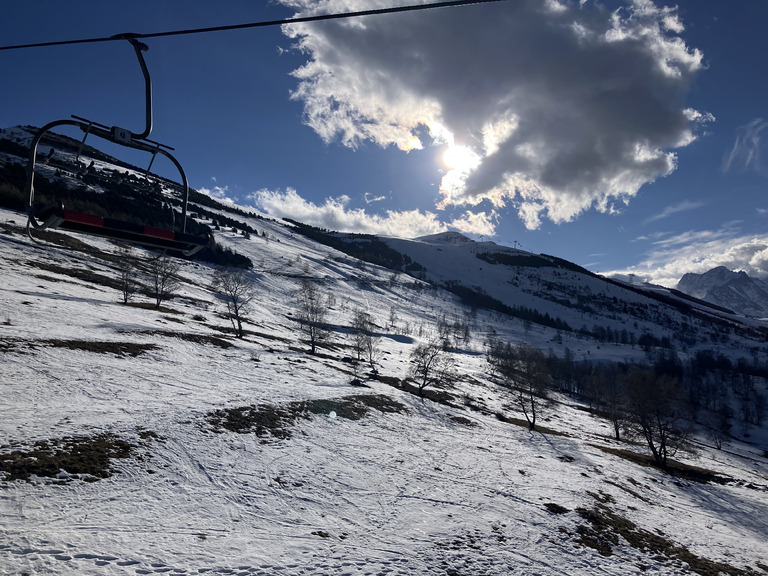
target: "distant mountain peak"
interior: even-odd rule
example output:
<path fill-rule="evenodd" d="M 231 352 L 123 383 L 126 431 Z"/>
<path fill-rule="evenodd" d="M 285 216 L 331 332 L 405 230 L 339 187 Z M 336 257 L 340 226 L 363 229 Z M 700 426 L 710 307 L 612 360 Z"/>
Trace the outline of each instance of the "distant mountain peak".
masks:
<path fill-rule="evenodd" d="M 759 279 L 750 277 L 745 271 L 733 271 L 724 266 L 719 266 L 703 273 L 687 273 L 682 277 L 677 286 L 678 290 L 692 296 L 720 306 L 726 307 L 746 316 L 759 317 L 768 317 L 768 284 Z"/>

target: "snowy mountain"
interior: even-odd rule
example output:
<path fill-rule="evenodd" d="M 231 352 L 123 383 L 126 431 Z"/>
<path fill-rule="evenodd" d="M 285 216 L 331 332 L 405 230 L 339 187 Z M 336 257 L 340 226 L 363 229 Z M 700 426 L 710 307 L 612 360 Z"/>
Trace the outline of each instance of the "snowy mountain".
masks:
<path fill-rule="evenodd" d="M 694 297 L 728 308 L 740 314 L 758 318 L 768 318 L 768 284 L 759 279 L 749 277 L 744 271 L 735 272 L 721 266 L 702 274 L 688 273 L 683 276 L 677 286 L 679 290 Z"/>
<path fill-rule="evenodd" d="M 177 259 L 173 294 L 155 306 L 150 279 L 158 255 L 133 247 L 129 257 L 109 240 L 53 230 L 33 242 L 24 234 L 25 214 L 0 208 L 0 387 L 0 572 L 15 574 L 145 574 L 422 575 L 765 574 L 768 570 L 764 544 L 768 528 L 768 437 L 757 399 L 765 397 L 768 359 L 763 325 L 665 290 L 612 282 L 555 257 L 470 241 L 454 233 L 412 240 L 332 233 L 196 196 L 191 209 L 200 226 L 217 222 L 216 245 L 247 260 L 241 269 L 257 293 L 244 318 L 245 336 L 237 339 L 221 292 L 214 286 L 218 268 L 205 260 Z M 656 370 L 679 370 L 698 408 L 686 416 L 698 453 L 678 453 L 667 470 L 648 464 L 648 449 L 637 440 L 616 439 L 605 399 L 595 394 L 601 374 L 618 374 L 628 362 L 654 362 Z M 535 431 L 528 429 L 517 397 L 489 366 L 487 344 L 492 339 L 544 350 L 552 382 Z M 439 336 L 457 377 L 429 387 L 421 398 L 410 375 L 414 350 Z M 300 303 L 307 282 L 316 287 L 325 306 L 325 338 L 311 355 Z M 354 319 L 361 310 L 369 315 L 376 346 L 375 371 L 355 364 Z M 24 160 L 7 143 L 0 151 L 0 174 L 14 176 Z M 127 304 L 120 289 L 127 270 L 137 285 Z M 0 182 L 0 191 L 13 192 L 13 181 Z"/>

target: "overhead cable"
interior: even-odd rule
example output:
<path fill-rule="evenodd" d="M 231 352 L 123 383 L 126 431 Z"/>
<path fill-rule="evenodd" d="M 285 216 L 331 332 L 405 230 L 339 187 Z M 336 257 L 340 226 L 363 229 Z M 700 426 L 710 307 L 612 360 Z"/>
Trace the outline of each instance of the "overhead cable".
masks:
<path fill-rule="evenodd" d="M 313 22 L 377 15 L 407 12 L 441 8 L 464 6 L 506 1 L 507 0 L 451 0 L 427 4 L 402 6 L 342 13 L 298 17 L 267 21 L 189 29 L 148 33 L 127 33 L 106 37 L 99 37 L 4 46 L 0 46 L 0 51 L 22 49 L 115 41 L 128 38 L 143 39 L 229 31 L 300 23 Z"/>

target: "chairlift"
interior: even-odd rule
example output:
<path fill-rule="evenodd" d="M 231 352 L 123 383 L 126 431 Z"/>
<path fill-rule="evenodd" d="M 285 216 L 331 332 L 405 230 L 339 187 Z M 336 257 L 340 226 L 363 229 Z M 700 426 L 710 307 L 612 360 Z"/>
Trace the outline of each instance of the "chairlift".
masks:
<path fill-rule="evenodd" d="M 186 233 L 189 190 L 186 173 L 171 152 L 173 148 L 149 139 L 153 122 L 152 113 L 151 80 L 142 52 L 149 49 L 130 34 L 115 37 L 130 42 L 138 59 L 145 81 L 146 109 L 146 127 L 140 135 L 116 126 L 111 127 L 77 116 L 51 122 L 40 129 L 31 142 L 27 175 L 27 212 L 28 216 L 27 231 L 31 239 L 36 241 L 30 230 L 62 229 L 123 241 L 150 248 L 180 252 L 188 257 L 212 243 L 212 237 L 209 231 L 199 234 Z M 83 164 L 80 159 L 88 136 L 94 136 L 122 146 L 151 154 L 151 160 L 143 175 L 147 179 L 157 154 L 167 157 L 178 170 L 181 178 L 182 199 L 181 220 L 178 226 L 172 225 L 168 228 L 155 227 L 77 211 L 65 207 L 61 201 L 44 205 L 35 202 L 35 191 L 34 184 L 38 145 L 44 136 L 55 127 L 67 125 L 78 127 L 84 134 L 77 151 L 76 164 Z M 50 161 L 51 153 L 44 161 Z M 175 216 L 175 209 L 170 212 Z"/>

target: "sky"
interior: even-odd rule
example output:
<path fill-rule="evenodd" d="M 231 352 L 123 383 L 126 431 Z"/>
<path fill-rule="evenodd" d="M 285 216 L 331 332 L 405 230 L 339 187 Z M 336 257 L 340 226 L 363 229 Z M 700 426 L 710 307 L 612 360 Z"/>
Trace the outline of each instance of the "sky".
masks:
<path fill-rule="evenodd" d="M 151 138 L 173 147 L 194 188 L 270 214 L 336 230 L 413 237 L 456 229 L 475 239 L 560 256 L 601 274 L 634 274 L 636 278 L 673 287 L 686 272 L 702 272 L 720 265 L 768 278 L 768 162 L 764 139 L 768 118 L 768 79 L 766 75 L 768 4 L 765 0 L 682 0 L 676 3 L 646 0 L 509 0 L 496 3 L 311 23 L 149 39 L 146 58 L 153 82 L 155 122 Z M 144 126 L 143 80 L 129 43 L 123 41 L 0 51 L 0 127 L 44 123 L 74 114 L 140 132 Z M 431 0 L 292 0 L 207 2 L 200 0 L 4 3 L 0 20 L 0 46 L 216 26 L 425 3 Z"/>

